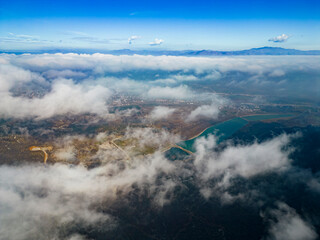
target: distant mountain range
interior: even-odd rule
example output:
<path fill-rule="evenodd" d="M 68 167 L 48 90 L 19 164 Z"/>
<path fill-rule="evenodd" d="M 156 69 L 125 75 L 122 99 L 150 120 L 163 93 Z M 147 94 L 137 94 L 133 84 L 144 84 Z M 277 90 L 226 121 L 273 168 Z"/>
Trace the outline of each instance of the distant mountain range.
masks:
<path fill-rule="evenodd" d="M 150 51 L 146 50 L 140 51 L 134 51 L 127 49 L 110 51 L 112 53 L 117 55 L 121 54 L 125 54 L 129 55 L 134 54 L 149 55 L 147 54 L 156 55 L 162 55 L 185 56 L 217 56 L 250 55 L 320 55 L 320 50 L 310 50 L 306 51 L 293 49 L 288 49 L 277 47 L 263 47 L 259 48 L 253 48 L 248 50 L 232 51 L 225 51 L 203 50 L 195 50 L 173 51 Z"/>
<path fill-rule="evenodd" d="M 117 50 L 104 50 L 82 49 L 52 49 L 28 51 L 0 51 L 0 53 L 11 53 L 15 54 L 32 53 L 36 54 L 45 53 L 86 53 L 90 54 L 95 53 L 102 53 L 118 55 L 132 55 L 136 54 L 143 55 L 153 55 L 158 56 L 162 55 L 181 56 L 225 56 L 248 55 L 320 55 L 320 50 L 307 50 L 287 49 L 279 47 L 263 47 L 259 48 L 254 48 L 246 50 L 232 51 L 225 51 L 203 50 L 181 50 L 183 51 L 175 50 L 138 50 L 123 49 Z"/>
<path fill-rule="evenodd" d="M 186 52 L 186 55 L 193 55 L 197 56 L 198 55 L 202 56 L 211 55 L 320 55 L 320 50 L 310 50 L 306 51 L 293 49 L 288 49 L 277 47 L 262 47 L 260 48 L 253 48 L 248 50 L 232 51 L 214 51 L 208 50 L 194 51 Z"/>

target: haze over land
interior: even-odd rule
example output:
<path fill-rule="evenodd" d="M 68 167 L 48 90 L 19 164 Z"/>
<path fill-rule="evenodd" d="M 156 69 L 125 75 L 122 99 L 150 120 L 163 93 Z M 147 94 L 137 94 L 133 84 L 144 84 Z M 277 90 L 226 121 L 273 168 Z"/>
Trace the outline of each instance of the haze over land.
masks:
<path fill-rule="evenodd" d="M 108 1 L 14 1 L 0 3 L 0 239 L 28 240 L 33 239 L 77 240 L 110 239 L 170 239 L 317 240 L 320 235 L 320 48 L 319 42 L 320 10 L 319 1 L 234 1 Z"/>
<path fill-rule="evenodd" d="M 265 189 L 251 184 L 260 178 L 267 179 L 271 175 L 290 179 L 296 175 L 306 176 L 298 182 L 305 185 L 313 194 L 317 194 L 318 179 L 316 174 L 295 166 L 291 155 L 299 150 L 291 143 L 304 137 L 304 127 L 310 123 L 318 127 L 320 121 L 315 118 L 319 110 L 319 93 L 315 85 L 319 84 L 319 56 L 270 56 L 208 57 L 160 56 L 88 54 L 38 54 L 16 55 L 2 54 L 0 58 L 1 66 L 1 92 L 2 100 L 0 106 L 2 143 L 4 147 L 1 151 L 5 165 L 1 165 L 1 210 L 1 233 L 3 237 L 17 239 L 54 237 L 63 239 L 76 237 L 101 238 L 128 231 L 135 236 L 144 237 L 144 230 L 135 231 L 126 229 L 132 215 L 120 217 L 121 211 L 129 208 L 133 211 L 146 211 L 153 215 L 172 207 L 188 193 L 187 187 L 190 183 L 195 189 L 190 193 L 209 203 L 215 199 L 225 206 L 245 205 L 260 201 L 257 207 L 262 221 L 271 221 L 265 225 L 266 236 L 279 236 L 278 223 L 292 229 L 297 223 L 305 232 L 302 238 L 315 239 L 317 235 L 314 223 L 295 211 L 281 198 L 272 206 L 273 198 Z M 216 137 L 199 138 L 194 145 L 195 153 L 189 156 L 176 155 L 170 148 L 182 140 L 193 136 L 212 124 L 237 116 L 270 113 L 290 113 L 292 117 L 280 121 L 276 135 L 237 143 L 233 139 L 220 146 Z M 49 152 L 48 165 L 44 167 L 42 153 L 28 152 L 29 146 L 53 146 L 53 151 Z M 129 207 L 136 197 L 146 204 Z M 234 191 L 239 181 L 247 182 L 245 187 Z M 183 208 L 188 206 L 194 208 L 194 203 L 185 202 L 180 214 L 185 214 Z M 247 236 L 260 236 L 259 231 L 250 233 L 248 228 Z M 176 229 L 164 236 L 169 237 L 181 228 L 177 225 Z M 233 237 L 234 231 L 230 229 L 223 233 Z M 222 223 L 214 229 L 222 234 Z M 157 236 L 164 234 L 160 228 L 155 232 Z M 15 154 L 8 154 L 11 148 L 17 149 Z M 193 213 L 202 215 L 202 210 Z M 293 223 L 288 219 L 297 218 Z M 273 185 L 273 189 L 282 188 Z M 140 229 L 144 224 L 138 223 Z M 25 227 L 31 230 L 25 232 Z"/>

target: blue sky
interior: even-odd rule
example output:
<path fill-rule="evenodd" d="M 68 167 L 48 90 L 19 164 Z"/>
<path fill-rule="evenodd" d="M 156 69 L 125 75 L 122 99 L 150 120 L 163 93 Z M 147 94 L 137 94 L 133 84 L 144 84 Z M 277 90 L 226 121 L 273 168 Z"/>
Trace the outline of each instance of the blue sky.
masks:
<path fill-rule="evenodd" d="M 68 1 L 54 0 L 56 1 L 16 0 L 8 1 L 0 0 L 0 45 L 1 50 L 26 49 L 70 48 L 111 49 L 121 49 L 125 48 L 136 49 L 202 49 L 231 50 L 265 46 L 278 46 L 287 48 L 308 49 L 320 49 L 320 1 L 312 0 L 270 1 L 260 0 L 251 0 L 239 1 L 233 0 L 199 1 L 126 1 L 122 0 L 118 1 L 86 0 Z M 134 35 L 130 45 L 128 39 Z"/>

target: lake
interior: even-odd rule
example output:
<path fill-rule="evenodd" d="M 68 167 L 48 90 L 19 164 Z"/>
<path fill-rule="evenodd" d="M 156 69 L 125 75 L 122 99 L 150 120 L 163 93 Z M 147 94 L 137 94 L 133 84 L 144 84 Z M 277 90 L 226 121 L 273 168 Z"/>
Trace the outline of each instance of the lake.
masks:
<path fill-rule="evenodd" d="M 210 134 L 213 134 L 218 137 L 218 141 L 217 142 L 219 143 L 223 141 L 231 136 L 241 128 L 243 127 L 251 121 L 256 121 L 274 119 L 281 118 L 285 118 L 295 116 L 292 114 L 269 114 L 261 115 L 263 114 L 259 115 L 252 115 L 248 116 L 238 117 L 219 123 L 208 128 L 203 132 L 199 135 L 191 139 L 177 143 L 177 145 L 178 145 L 192 152 L 195 152 L 194 143 L 198 138 L 202 137 L 206 137 Z"/>

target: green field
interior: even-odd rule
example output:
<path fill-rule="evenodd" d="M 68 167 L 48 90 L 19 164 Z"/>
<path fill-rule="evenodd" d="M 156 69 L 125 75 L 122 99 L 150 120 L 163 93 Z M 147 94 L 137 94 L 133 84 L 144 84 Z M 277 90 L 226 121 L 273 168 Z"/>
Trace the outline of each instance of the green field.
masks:
<path fill-rule="evenodd" d="M 194 143 L 198 138 L 202 137 L 206 137 L 211 134 L 212 134 L 218 137 L 218 143 L 222 142 L 223 141 L 231 136 L 250 121 L 256 121 L 272 119 L 291 117 L 295 115 L 289 114 L 268 114 L 264 115 L 254 115 L 234 118 L 223 122 L 212 126 L 208 128 L 202 133 L 198 136 L 194 138 L 184 141 L 178 143 L 176 144 L 190 151 L 195 152 Z"/>

